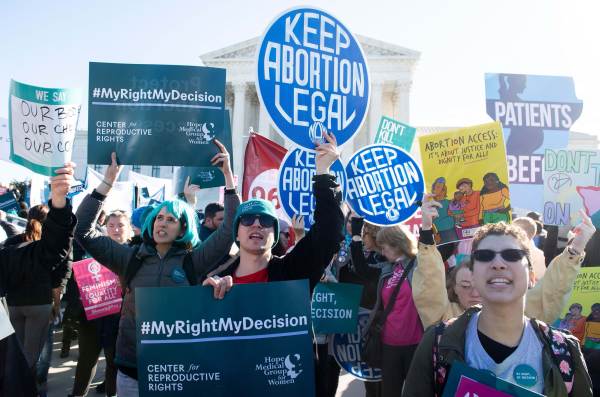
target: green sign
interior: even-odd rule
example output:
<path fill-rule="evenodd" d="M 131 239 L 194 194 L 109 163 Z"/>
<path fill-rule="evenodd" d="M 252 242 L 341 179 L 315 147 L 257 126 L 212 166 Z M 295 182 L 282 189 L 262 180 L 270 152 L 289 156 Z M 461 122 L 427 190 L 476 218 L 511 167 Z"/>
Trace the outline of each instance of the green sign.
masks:
<path fill-rule="evenodd" d="M 374 142 L 375 144 L 382 143 L 394 145 L 406 150 L 408 152 L 410 152 L 415 135 L 416 129 L 408 125 L 387 117 L 382 116 Z"/>
<path fill-rule="evenodd" d="M 12 161 L 40 174 L 47 176 L 54 176 L 55 169 L 62 168 L 65 163 L 71 160 L 81 100 L 79 92 L 74 90 L 38 87 L 11 80 L 9 104 L 9 127 L 11 147 L 10 157 Z"/>
<path fill-rule="evenodd" d="M 309 289 L 307 280 L 235 285 L 222 300 L 214 300 L 212 287 L 138 288 L 136 292 L 138 373 L 140 396 L 241 396 L 263 396 L 314 397 L 314 371 L 309 311 Z"/>
<path fill-rule="evenodd" d="M 318 334 L 341 333 L 351 333 L 356 331 L 359 306 L 363 287 L 355 284 L 335 283 L 318 283 L 314 291 L 311 306 L 311 315 L 314 332 Z"/>
<path fill-rule="evenodd" d="M 215 137 L 231 149 L 231 140 L 224 137 L 225 69 L 191 66 L 146 65 L 99 63 L 91 62 L 89 69 L 88 164 L 109 164 L 111 151 L 116 151 L 120 163 L 131 165 L 186 166 L 206 167 L 211 165 L 210 159 L 219 151 L 212 141 Z"/>

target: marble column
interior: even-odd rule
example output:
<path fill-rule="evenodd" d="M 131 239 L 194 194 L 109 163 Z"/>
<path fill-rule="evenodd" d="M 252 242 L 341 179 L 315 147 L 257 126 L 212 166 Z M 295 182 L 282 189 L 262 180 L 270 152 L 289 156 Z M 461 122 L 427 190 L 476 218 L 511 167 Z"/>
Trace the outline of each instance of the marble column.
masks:
<path fill-rule="evenodd" d="M 367 144 L 372 144 L 376 135 L 382 113 L 383 90 L 384 86 L 384 81 L 373 81 L 371 84 L 371 98 L 369 114 L 369 121 L 367 133 Z"/>
<path fill-rule="evenodd" d="M 259 121 L 258 132 L 265 137 L 272 139 L 272 137 L 270 133 L 270 119 L 268 115 L 268 113 L 265 107 L 258 100 L 259 112 Z"/>
<path fill-rule="evenodd" d="M 393 100 L 394 102 L 394 113 L 393 118 L 399 121 L 409 124 L 410 98 L 410 89 L 413 82 L 407 81 L 398 81 L 395 88 Z"/>
<path fill-rule="evenodd" d="M 234 175 L 238 175 L 238 178 L 242 178 L 243 173 L 244 149 L 244 137 L 247 133 L 244 123 L 245 115 L 245 103 L 247 86 L 245 82 L 232 82 L 234 96 L 232 130 L 232 139 L 233 151 Z"/>

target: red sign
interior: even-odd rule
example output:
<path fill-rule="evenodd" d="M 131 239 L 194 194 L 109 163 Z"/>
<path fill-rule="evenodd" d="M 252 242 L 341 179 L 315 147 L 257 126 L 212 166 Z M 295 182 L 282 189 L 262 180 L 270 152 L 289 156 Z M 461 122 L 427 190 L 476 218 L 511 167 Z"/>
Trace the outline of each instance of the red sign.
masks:
<path fill-rule="evenodd" d="M 81 302 L 82 302 L 87 320 L 91 320 L 120 312 L 122 299 L 122 290 L 118 276 L 92 258 L 73 263 L 73 272 L 79 289 Z"/>

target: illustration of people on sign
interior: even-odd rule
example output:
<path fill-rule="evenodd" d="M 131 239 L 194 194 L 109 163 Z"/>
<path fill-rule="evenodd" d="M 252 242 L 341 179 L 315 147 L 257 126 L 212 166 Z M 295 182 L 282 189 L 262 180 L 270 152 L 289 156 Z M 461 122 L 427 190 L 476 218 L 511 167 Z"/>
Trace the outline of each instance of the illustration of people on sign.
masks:
<path fill-rule="evenodd" d="M 481 204 L 481 224 L 496 223 L 503 221 L 508 223 L 510 220 L 510 203 L 508 187 L 500 181 L 496 173 L 491 172 L 486 174 L 483 178 L 484 185 L 480 192 Z"/>
<path fill-rule="evenodd" d="M 446 177 L 438 177 L 432 185 L 432 193 L 436 196 L 433 198 L 443 206 L 437 210 L 439 215 L 434 221 L 434 228 L 436 243 L 441 244 L 449 242 L 471 238 L 480 226 L 485 224 L 511 221 L 511 210 L 508 186 L 501 181 L 496 173 L 490 172 L 483 176 L 480 190 L 475 189 L 473 180 L 469 178 L 460 178 L 456 184 L 456 189 L 450 201 L 447 197 Z"/>
<path fill-rule="evenodd" d="M 579 303 L 574 303 L 570 305 L 569 310 L 565 315 L 565 317 L 561 320 L 557 320 L 557 326 L 558 328 L 570 331 L 571 333 L 579 339 L 580 343 L 583 343 L 585 333 L 586 323 L 586 317 L 582 315 L 583 306 Z"/>

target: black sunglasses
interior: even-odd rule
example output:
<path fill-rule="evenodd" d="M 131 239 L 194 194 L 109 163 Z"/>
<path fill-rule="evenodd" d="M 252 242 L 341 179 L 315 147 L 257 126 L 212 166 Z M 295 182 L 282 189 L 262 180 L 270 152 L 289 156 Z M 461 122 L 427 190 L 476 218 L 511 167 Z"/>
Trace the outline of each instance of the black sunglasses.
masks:
<path fill-rule="evenodd" d="M 526 251 L 519 249 L 507 249 L 500 251 L 495 251 L 488 249 L 480 249 L 473 252 L 473 256 L 476 261 L 483 262 L 489 262 L 493 260 L 497 254 L 501 255 L 502 259 L 509 262 L 517 262 L 521 260 L 526 256 Z"/>
<path fill-rule="evenodd" d="M 248 227 L 253 225 L 256 219 L 258 219 L 261 226 L 264 228 L 274 227 L 275 219 L 267 215 L 251 214 L 245 214 L 240 217 L 240 223 L 244 226 Z"/>

